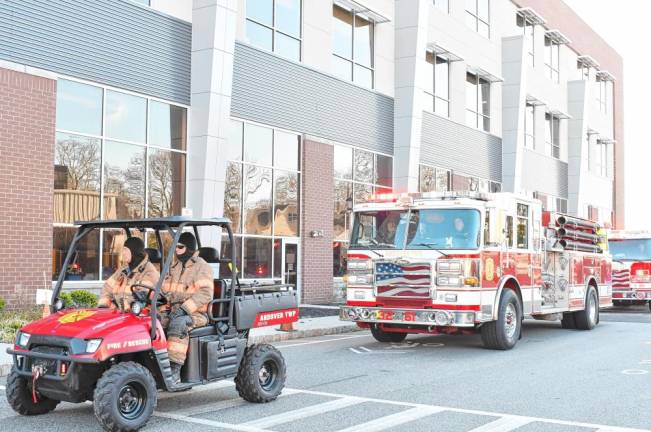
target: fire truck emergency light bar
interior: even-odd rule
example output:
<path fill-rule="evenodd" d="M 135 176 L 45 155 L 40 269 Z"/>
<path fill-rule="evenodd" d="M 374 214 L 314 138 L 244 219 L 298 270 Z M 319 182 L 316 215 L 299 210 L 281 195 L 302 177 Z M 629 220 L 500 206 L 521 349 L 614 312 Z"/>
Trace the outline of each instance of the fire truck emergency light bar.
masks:
<path fill-rule="evenodd" d="M 409 204 L 415 200 L 430 199 L 449 200 L 465 198 L 485 201 L 489 201 L 491 197 L 490 193 L 467 191 L 445 191 L 447 192 L 398 193 L 400 194 L 388 193 L 372 194 L 370 198 L 370 202 L 397 202 L 407 204 Z"/>

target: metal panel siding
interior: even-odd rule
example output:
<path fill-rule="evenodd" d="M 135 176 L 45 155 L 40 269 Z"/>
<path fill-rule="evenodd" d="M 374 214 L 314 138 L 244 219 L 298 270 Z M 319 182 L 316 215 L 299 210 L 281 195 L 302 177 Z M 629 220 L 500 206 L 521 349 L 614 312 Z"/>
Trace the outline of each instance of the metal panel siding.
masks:
<path fill-rule="evenodd" d="M 531 192 L 536 191 L 541 192 L 563 198 L 568 198 L 568 163 L 559 160 L 529 149 L 523 149 L 523 169 L 522 184 L 524 188 Z"/>
<path fill-rule="evenodd" d="M 502 142 L 501 138 L 479 131 L 428 112 L 423 112 L 421 162 L 456 171 L 460 173 L 500 182 L 502 177 Z"/>
<path fill-rule="evenodd" d="M 393 99 L 362 88 L 242 43 L 236 43 L 235 51 L 232 102 L 231 112 L 233 116 L 316 136 L 342 143 L 391 154 L 393 153 Z"/>
<path fill-rule="evenodd" d="M 2 0 L 0 4 L 0 59 L 31 66 L 184 104 L 190 104 L 190 62 L 192 29 L 190 24 L 123 0 Z"/>

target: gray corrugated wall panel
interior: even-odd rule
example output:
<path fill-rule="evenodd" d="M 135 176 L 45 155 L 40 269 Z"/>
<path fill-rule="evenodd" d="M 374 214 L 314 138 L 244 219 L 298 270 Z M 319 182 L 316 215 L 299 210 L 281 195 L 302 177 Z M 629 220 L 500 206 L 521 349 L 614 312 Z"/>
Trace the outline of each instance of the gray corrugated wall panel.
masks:
<path fill-rule="evenodd" d="M 184 104 L 190 104 L 190 63 L 192 28 L 190 24 L 129 2 L 122 0 L 1 0 L 0 4 L 0 59 L 31 66 Z"/>
<path fill-rule="evenodd" d="M 501 138 L 465 126 L 428 112 L 423 112 L 421 162 L 457 171 L 461 173 L 500 182 L 502 177 L 502 142 Z"/>
<path fill-rule="evenodd" d="M 568 198 L 568 163 L 559 160 L 529 149 L 523 149 L 523 155 L 522 184 L 524 188 L 531 192 L 536 191 L 541 192 L 563 198 Z"/>
<path fill-rule="evenodd" d="M 242 43 L 236 43 L 235 54 L 231 112 L 233 116 L 275 126 L 385 153 L 393 154 L 393 99 L 362 88 Z"/>

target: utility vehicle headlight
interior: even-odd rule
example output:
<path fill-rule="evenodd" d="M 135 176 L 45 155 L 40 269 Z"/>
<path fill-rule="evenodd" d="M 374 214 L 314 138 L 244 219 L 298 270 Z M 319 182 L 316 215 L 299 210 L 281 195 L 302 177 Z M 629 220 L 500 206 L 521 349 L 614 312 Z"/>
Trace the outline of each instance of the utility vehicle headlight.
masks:
<path fill-rule="evenodd" d="M 131 304 L 131 312 L 136 315 L 140 315 L 143 309 L 143 304 L 140 302 L 136 301 Z"/>
<path fill-rule="evenodd" d="M 88 353 L 95 353 L 101 344 L 102 340 L 103 339 L 90 339 L 92 340 L 87 340 L 86 351 Z"/>
<path fill-rule="evenodd" d="M 16 341 L 17 345 L 24 348 L 27 348 L 31 335 L 27 333 L 21 332 L 17 335 Z"/>

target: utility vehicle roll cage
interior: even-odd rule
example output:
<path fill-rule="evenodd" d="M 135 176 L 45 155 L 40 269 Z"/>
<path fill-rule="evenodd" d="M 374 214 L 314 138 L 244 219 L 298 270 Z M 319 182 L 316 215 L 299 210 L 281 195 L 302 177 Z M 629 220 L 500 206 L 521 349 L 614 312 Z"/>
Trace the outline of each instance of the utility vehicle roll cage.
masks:
<path fill-rule="evenodd" d="M 236 263 L 236 255 L 235 244 L 230 220 L 226 218 L 196 218 L 181 216 L 173 216 L 162 218 L 132 219 L 101 221 L 85 221 L 75 222 L 79 227 L 70 245 L 60 273 L 53 291 L 50 308 L 51 312 L 55 312 L 54 306 L 58 299 L 71 261 L 75 255 L 77 246 L 84 237 L 95 229 L 121 229 L 125 231 L 128 237 L 132 237 L 130 229 L 144 230 L 153 230 L 156 236 L 159 250 L 164 258 L 161 262 L 160 277 L 154 288 L 154 296 L 150 310 L 151 320 L 151 340 L 156 338 L 156 327 L 157 312 L 156 301 L 159 297 L 163 282 L 169 270 L 173 259 L 176 246 L 185 227 L 192 227 L 197 241 L 197 246 L 201 249 L 201 244 L 198 227 L 219 227 L 226 229 L 231 246 L 231 255 L 230 260 L 219 259 L 220 263 Z M 228 303 L 228 317 L 211 317 L 213 321 L 228 321 L 229 327 L 233 326 L 233 317 L 235 286 L 237 279 L 237 271 L 236 266 L 232 264 L 231 269 L 232 277 L 226 295 L 222 294 L 222 299 L 213 299 L 212 303 Z M 170 234 L 172 241 L 167 253 L 163 253 L 163 244 L 160 231 L 166 231 Z"/>

